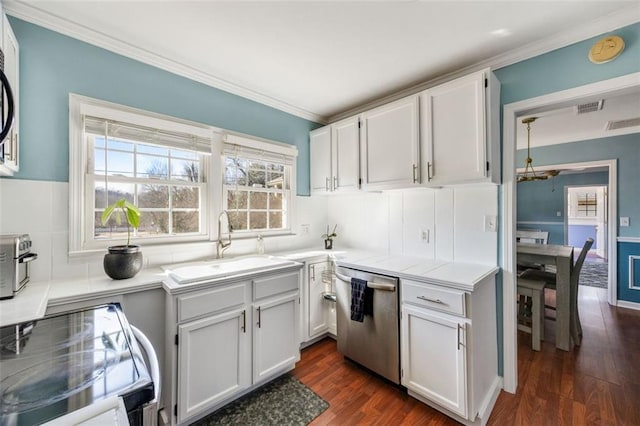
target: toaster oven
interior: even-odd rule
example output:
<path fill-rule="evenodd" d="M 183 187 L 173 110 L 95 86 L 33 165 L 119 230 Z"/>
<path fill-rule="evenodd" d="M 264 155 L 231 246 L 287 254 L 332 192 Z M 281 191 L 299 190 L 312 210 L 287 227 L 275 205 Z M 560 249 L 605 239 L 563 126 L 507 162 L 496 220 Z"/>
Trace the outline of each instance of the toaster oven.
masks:
<path fill-rule="evenodd" d="M 10 234 L 8 235 L 0 235 L 0 299 L 4 299 L 11 298 L 29 282 L 30 276 L 30 262 L 36 259 L 38 254 L 31 252 L 32 242 L 28 234 Z"/>

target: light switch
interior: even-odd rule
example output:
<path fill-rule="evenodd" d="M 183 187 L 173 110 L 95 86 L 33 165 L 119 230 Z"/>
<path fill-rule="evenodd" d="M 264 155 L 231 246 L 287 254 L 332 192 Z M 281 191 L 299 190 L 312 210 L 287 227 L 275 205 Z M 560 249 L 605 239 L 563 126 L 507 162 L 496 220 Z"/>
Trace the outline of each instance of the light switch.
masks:
<path fill-rule="evenodd" d="M 620 217 L 620 226 L 623 227 L 629 227 L 630 225 L 630 218 L 628 217 Z"/>
<path fill-rule="evenodd" d="M 557 217 L 561 217 L 562 216 L 562 212 L 561 211 L 557 211 Z"/>

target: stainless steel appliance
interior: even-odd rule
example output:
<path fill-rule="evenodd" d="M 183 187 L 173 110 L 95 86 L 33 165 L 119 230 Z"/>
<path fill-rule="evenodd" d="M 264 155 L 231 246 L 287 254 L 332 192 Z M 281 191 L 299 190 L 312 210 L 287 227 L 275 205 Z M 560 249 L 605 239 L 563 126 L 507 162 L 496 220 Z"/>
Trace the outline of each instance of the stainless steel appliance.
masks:
<path fill-rule="evenodd" d="M 11 234 L 7 235 L 0 235 L 0 299 L 11 298 L 29 282 L 30 276 L 30 262 L 36 259 L 38 254 L 31 252 L 32 242 L 28 234 Z"/>
<path fill-rule="evenodd" d="M 397 278 L 375 274 L 338 266 L 334 272 L 337 278 L 336 285 L 337 309 L 337 342 L 338 350 L 346 357 L 381 375 L 396 384 L 400 384 L 399 329 L 399 282 Z M 372 314 L 364 316 L 363 322 L 351 321 L 351 278 L 358 278 L 366 281 L 368 289 L 373 289 Z"/>
<path fill-rule="evenodd" d="M 13 161 L 17 163 L 17 138 L 12 137 L 8 139 L 7 138 L 11 133 L 15 112 L 15 104 L 12 90 L 7 77 L 4 71 L 4 54 L 0 48 L 0 138 L 0 165 L 7 161 Z"/>
<path fill-rule="evenodd" d="M 133 425 L 143 424 L 149 403 L 155 404 L 154 383 L 132 329 L 118 304 L 109 304 L 48 317 L 35 321 L 7 326 L 0 328 L 0 425 L 40 424 L 55 419 L 65 425 L 64 416 L 101 404 L 106 400 L 119 397 L 123 399 L 129 423 Z"/>

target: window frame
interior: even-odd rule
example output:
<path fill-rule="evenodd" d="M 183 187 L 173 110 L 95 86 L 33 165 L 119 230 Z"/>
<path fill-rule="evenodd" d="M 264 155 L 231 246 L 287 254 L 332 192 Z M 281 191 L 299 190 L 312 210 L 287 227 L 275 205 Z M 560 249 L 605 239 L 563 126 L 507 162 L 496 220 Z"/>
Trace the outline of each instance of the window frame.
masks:
<path fill-rule="evenodd" d="M 168 116 L 82 96 L 70 93 L 69 98 L 69 255 L 98 251 L 102 251 L 107 247 L 123 241 L 119 239 L 105 239 L 97 240 L 93 238 L 93 221 L 89 223 L 88 211 L 94 212 L 93 195 L 94 187 L 89 188 L 88 170 L 89 161 L 93 154 L 89 149 L 84 130 L 83 116 L 88 115 L 131 124 L 170 131 L 186 133 L 211 140 L 211 157 L 202 161 L 204 181 L 200 194 L 201 233 L 175 236 L 170 235 L 157 237 L 132 238 L 132 243 L 153 246 L 172 245 L 177 243 L 204 242 L 214 241 L 217 237 L 212 221 L 214 200 L 218 200 L 221 184 L 221 177 L 214 171 L 215 163 L 212 159 L 220 157 L 222 134 L 220 129 Z M 169 180 L 157 183 L 170 184 Z"/>

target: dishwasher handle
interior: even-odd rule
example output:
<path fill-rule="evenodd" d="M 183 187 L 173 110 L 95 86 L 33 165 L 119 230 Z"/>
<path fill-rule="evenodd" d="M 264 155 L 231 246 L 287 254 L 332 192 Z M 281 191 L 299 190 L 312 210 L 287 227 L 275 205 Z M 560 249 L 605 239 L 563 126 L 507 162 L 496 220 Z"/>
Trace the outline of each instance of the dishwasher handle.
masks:
<path fill-rule="evenodd" d="M 367 287 L 376 290 L 395 292 L 396 290 L 396 285 L 392 284 L 379 283 L 367 281 Z M 341 281 L 349 283 L 351 282 L 351 277 L 335 272 L 336 277 L 340 279 Z"/>

